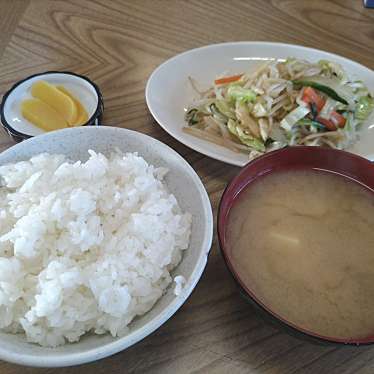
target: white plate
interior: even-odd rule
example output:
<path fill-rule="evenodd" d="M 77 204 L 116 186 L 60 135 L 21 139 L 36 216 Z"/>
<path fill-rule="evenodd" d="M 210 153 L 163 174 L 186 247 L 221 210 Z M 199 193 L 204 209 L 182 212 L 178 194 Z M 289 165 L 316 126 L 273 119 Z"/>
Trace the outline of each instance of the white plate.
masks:
<path fill-rule="evenodd" d="M 185 110 L 196 96 L 188 81 L 188 76 L 195 78 L 204 87 L 208 88 L 218 75 L 244 72 L 252 69 L 257 65 L 269 59 L 284 59 L 290 56 L 316 62 L 320 59 L 326 59 L 340 63 L 347 71 L 350 77 L 363 80 L 371 92 L 374 92 L 374 75 L 373 71 L 360 64 L 340 56 L 319 50 L 295 45 L 265 42 L 237 42 L 217 44 L 191 50 L 178 55 L 170 59 L 158 67 L 149 78 L 146 88 L 146 99 L 148 107 L 153 116 L 163 129 L 179 141 L 195 150 L 213 158 L 238 166 L 244 166 L 248 161 L 248 157 L 243 154 L 238 154 L 225 148 L 197 138 L 183 132 Z M 361 128 L 359 141 L 347 150 L 374 161 L 374 113 Z"/>

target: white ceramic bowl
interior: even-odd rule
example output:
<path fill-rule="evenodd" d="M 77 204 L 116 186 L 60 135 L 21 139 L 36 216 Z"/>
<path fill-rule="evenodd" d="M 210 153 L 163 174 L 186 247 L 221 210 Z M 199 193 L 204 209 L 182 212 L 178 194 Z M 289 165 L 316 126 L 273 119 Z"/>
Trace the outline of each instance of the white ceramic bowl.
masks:
<path fill-rule="evenodd" d="M 80 126 L 91 125 L 99 125 L 103 109 L 103 102 L 102 95 L 98 86 L 87 77 L 70 72 L 64 72 L 50 71 L 30 76 L 14 84 L 4 95 L 1 103 L 0 110 L 1 122 L 6 131 L 17 141 L 45 133 L 47 132 L 34 125 L 23 117 L 21 111 L 21 105 L 22 101 L 32 98 L 31 91 L 32 85 L 37 81 L 43 80 L 53 85 L 62 85 L 78 99 L 87 112 L 88 116 L 87 122 Z"/>
<path fill-rule="evenodd" d="M 212 212 L 210 202 L 204 186 L 191 166 L 178 154 L 166 145 L 146 135 L 132 131 L 113 127 L 82 127 L 61 130 L 38 136 L 27 140 L 14 146 L 0 154 L 0 164 L 24 160 L 42 152 L 66 154 L 73 160 L 81 160 L 85 161 L 88 157 L 87 150 L 91 149 L 106 154 L 117 148 L 124 152 L 137 152 L 151 164 L 168 168 L 169 172 L 166 177 L 166 182 L 169 189 L 176 197 L 182 209 L 191 213 L 193 217 L 191 240 L 189 248 L 184 252 L 184 257 L 173 273 L 184 276 L 187 281 L 182 293 L 176 297 L 173 292 L 173 286 L 169 287 L 167 292 L 156 304 L 153 309 L 130 324 L 130 332 L 122 338 L 113 338 L 109 336 L 88 335 L 84 337 L 77 343 L 69 344 L 56 348 L 46 348 L 26 342 L 24 335 L 15 335 L 0 333 L 0 359 L 23 365 L 53 367 L 75 365 L 92 361 L 114 354 L 132 345 L 150 334 L 171 317 L 186 300 L 196 285 L 205 267 L 212 240 L 213 226 Z"/>
<path fill-rule="evenodd" d="M 374 75 L 373 71 L 362 65 L 341 56 L 327 52 L 302 46 L 268 42 L 235 42 L 229 43 L 215 44 L 187 51 L 168 60 L 158 67 L 149 78 L 146 88 L 146 99 L 149 110 L 158 123 L 171 135 L 184 144 L 195 150 L 213 158 L 238 166 L 244 166 L 248 161 L 248 156 L 233 151 L 183 132 L 185 110 L 197 97 L 188 80 L 189 76 L 197 80 L 202 90 L 209 88 L 216 77 L 249 71 L 268 60 L 281 59 L 292 57 L 314 61 L 321 59 L 326 59 L 340 63 L 346 70 L 350 77 L 363 80 L 371 92 L 374 92 Z M 347 150 L 370 160 L 374 161 L 374 111 L 363 126 L 360 132 L 360 140 Z"/>

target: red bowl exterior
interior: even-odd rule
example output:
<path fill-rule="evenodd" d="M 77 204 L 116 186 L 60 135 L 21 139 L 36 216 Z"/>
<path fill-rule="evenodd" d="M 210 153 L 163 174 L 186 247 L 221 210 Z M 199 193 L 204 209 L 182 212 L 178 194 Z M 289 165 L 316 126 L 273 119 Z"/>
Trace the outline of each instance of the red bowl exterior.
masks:
<path fill-rule="evenodd" d="M 374 335 L 363 338 L 358 338 L 344 339 L 327 336 L 322 336 L 299 327 L 282 318 L 261 302 L 251 290 L 240 278 L 231 259 L 231 251 L 226 245 L 225 231 L 229 213 L 241 191 L 258 178 L 267 174 L 283 170 L 308 169 L 326 171 L 336 173 L 366 186 L 374 193 L 374 164 L 366 159 L 344 151 L 318 147 L 296 146 L 298 147 L 290 147 L 268 153 L 258 158 L 247 164 L 233 180 L 227 186 L 221 199 L 218 214 L 217 225 L 218 235 L 221 251 L 229 269 L 242 290 L 255 305 L 266 312 L 270 316 L 274 318 L 283 325 L 291 330 L 291 332 L 302 334 L 306 337 L 316 338 L 321 342 L 327 342 L 360 345 L 374 343 Z"/>

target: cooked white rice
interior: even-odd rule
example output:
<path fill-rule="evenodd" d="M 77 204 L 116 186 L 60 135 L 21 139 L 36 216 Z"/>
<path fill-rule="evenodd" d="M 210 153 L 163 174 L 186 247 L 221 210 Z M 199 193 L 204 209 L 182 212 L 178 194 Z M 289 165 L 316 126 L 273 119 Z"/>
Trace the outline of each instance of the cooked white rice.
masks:
<path fill-rule="evenodd" d="M 71 162 L 61 155 L 40 154 L 26 161 L 0 167 L 2 186 L 0 190 L 0 327 L 3 331 L 15 333 L 24 332 L 28 341 L 38 343 L 44 346 L 55 346 L 76 341 L 89 330 L 100 335 L 109 331 L 114 336 L 121 336 L 126 333 L 129 323 L 137 316 L 149 311 L 172 281 L 170 271 L 181 261 L 182 251 L 188 247 L 191 224 L 191 214 L 182 213 L 174 196 L 168 191 L 162 179 L 168 171 L 163 168 L 155 168 L 135 153 L 114 153 L 109 158 L 89 150 L 90 157 L 87 162 Z M 184 280 L 177 277 L 177 294 Z"/>

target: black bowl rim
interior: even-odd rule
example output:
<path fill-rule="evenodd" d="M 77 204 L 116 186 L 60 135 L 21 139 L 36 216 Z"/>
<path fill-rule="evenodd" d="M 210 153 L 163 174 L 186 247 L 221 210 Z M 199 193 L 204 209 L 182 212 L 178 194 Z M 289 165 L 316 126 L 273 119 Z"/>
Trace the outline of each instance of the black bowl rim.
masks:
<path fill-rule="evenodd" d="M 7 99 L 14 89 L 26 81 L 35 77 L 47 75 L 52 74 L 62 74 L 71 75 L 79 78 L 84 80 L 90 84 L 94 89 L 98 97 L 96 109 L 87 122 L 80 126 L 86 126 L 99 125 L 101 120 L 102 115 L 104 110 L 104 103 L 102 94 L 97 84 L 95 83 L 87 77 L 70 71 L 63 71 L 51 70 L 45 72 L 33 74 L 21 80 L 16 82 L 3 96 L 0 106 L 0 117 L 1 123 L 7 132 L 12 138 L 16 137 L 24 140 L 32 137 L 37 135 L 31 135 L 20 132 L 14 129 L 5 118 L 5 110 L 4 112 L 5 103 Z M 97 125 L 94 121 L 98 120 Z"/>
<path fill-rule="evenodd" d="M 261 317 L 273 325 L 278 327 L 290 335 L 303 340 L 320 345 L 341 346 L 357 346 L 355 347 L 373 345 L 374 341 L 364 342 L 360 342 L 336 340 L 328 337 L 323 337 L 312 334 L 302 330 L 282 320 L 268 310 L 250 295 L 246 291 L 242 286 L 229 265 L 229 262 L 223 247 L 221 235 L 218 224 L 221 213 L 223 197 L 225 196 L 227 190 L 234 181 L 251 163 L 256 161 L 256 158 L 247 163 L 227 184 L 221 196 L 218 207 L 216 219 L 217 223 L 217 234 L 220 251 L 225 263 L 225 265 L 234 281 L 241 296 L 254 308 L 256 312 L 260 312 Z M 348 153 L 352 156 L 368 161 L 365 158 L 349 152 L 340 150 L 334 150 L 338 152 Z M 266 153 L 264 157 L 272 153 L 278 153 L 292 147 L 288 146 L 281 149 Z M 315 147 L 298 146 L 297 147 L 313 149 Z"/>

